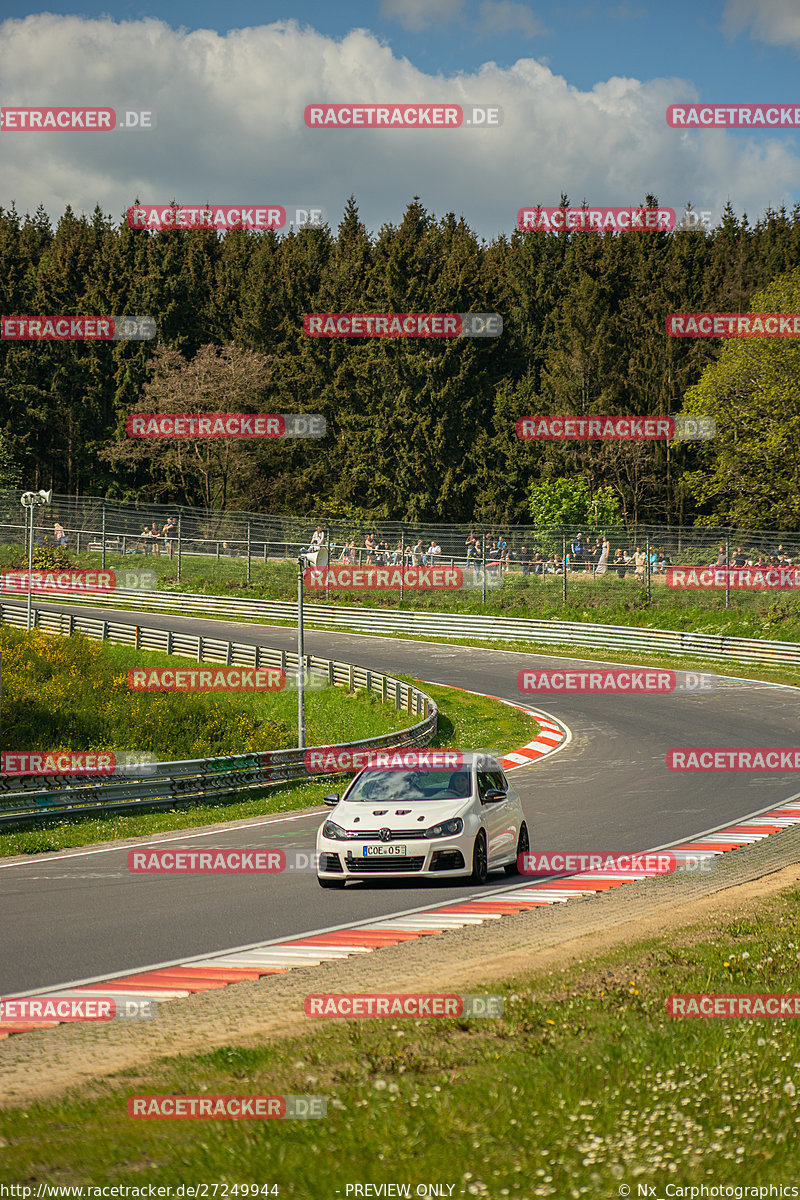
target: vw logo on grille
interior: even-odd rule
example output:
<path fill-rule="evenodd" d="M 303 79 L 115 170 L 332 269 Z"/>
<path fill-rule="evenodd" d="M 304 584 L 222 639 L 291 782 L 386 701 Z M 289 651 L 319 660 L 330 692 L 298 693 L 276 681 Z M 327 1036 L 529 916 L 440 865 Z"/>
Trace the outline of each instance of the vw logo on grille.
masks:
<path fill-rule="evenodd" d="M 391 839 L 391 830 L 387 828 L 382 828 L 379 832 L 380 840 L 384 842 L 389 842 Z"/>

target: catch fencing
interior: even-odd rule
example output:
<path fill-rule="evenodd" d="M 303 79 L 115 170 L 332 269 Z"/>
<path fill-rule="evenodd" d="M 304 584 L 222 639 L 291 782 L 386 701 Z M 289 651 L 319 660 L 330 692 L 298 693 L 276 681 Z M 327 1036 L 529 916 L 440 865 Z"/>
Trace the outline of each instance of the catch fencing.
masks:
<path fill-rule="evenodd" d="M 64 528 L 68 550 L 102 566 L 146 565 L 181 582 L 208 571 L 211 563 L 224 563 L 226 580 L 237 575 L 246 584 L 268 580 L 270 564 L 296 560 L 320 524 L 333 562 L 346 556 L 356 564 L 431 565 L 421 560 L 433 540 L 439 545 L 436 564 L 464 566 L 468 581 L 482 591 L 527 580 L 533 606 L 537 596 L 554 603 L 613 601 L 646 594 L 648 604 L 687 599 L 666 586 L 666 565 L 707 566 L 717 563 L 800 562 L 800 533 L 723 527 L 559 525 L 545 528 L 529 525 L 339 520 L 310 516 L 280 516 L 146 503 L 124 503 L 100 498 L 54 495 L 51 506 L 33 509 L 35 541 L 53 540 L 56 521 Z M 24 516 L 18 491 L 0 491 L 0 546 L 25 544 Z M 693 590 L 688 601 L 710 607 L 751 607 L 753 596 Z M 292 582 L 282 575 L 271 579 L 289 598 Z M 602 538 L 609 539 L 608 559 L 601 564 Z M 175 522 L 167 537 L 163 532 L 169 517 Z M 575 553 L 578 533 L 583 551 Z M 473 534 L 479 547 L 466 543 Z"/>

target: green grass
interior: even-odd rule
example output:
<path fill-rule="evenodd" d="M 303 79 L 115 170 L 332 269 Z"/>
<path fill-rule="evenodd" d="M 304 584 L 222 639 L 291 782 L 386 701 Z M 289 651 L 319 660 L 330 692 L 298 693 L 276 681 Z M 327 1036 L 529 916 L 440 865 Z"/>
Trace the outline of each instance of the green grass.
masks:
<path fill-rule="evenodd" d="M 330 781 L 281 785 L 243 798 L 146 813 L 114 813 L 101 817 L 84 817 L 41 823 L 33 827 L 0 833 L 0 857 L 50 852 L 109 841 L 201 826 L 321 806 L 323 796 L 334 787 L 342 787 L 346 777 L 338 777 L 335 785 Z M 533 739 L 538 731 L 539 725 L 523 713 L 499 702 L 445 687 L 423 684 L 423 688 L 439 707 L 438 732 L 432 746 L 509 751 Z M 342 701 L 348 705 L 354 698 L 342 693 Z"/>
<path fill-rule="evenodd" d="M 394 1020 L 314 1022 L 305 1036 L 246 1049 L 235 1045 L 129 1070 L 65 1098 L 0 1112 L 0 1181 L 65 1184 L 278 1183 L 281 1196 L 306 1199 L 345 1195 L 346 1184 L 416 1184 L 435 1182 L 455 1185 L 452 1194 L 528 1200 L 537 1196 L 569 1198 L 648 1194 L 664 1196 L 667 1183 L 676 1186 L 786 1184 L 796 1176 L 797 1127 L 800 1122 L 800 1029 L 796 1020 L 673 1020 L 664 1009 L 670 993 L 800 993 L 800 949 L 796 921 L 800 891 L 794 888 L 762 902 L 758 916 L 672 932 L 566 969 L 519 976 L 484 990 L 505 995 L 506 1015 L 494 1020 Z M 328 1097 L 328 1114 L 319 1121 L 132 1121 L 125 1112 L 128 1096 L 146 1094 L 310 1094 Z"/>
<path fill-rule="evenodd" d="M 297 694 L 290 686 L 283 691 L 225 693 L 134 691 L 128 689 L 127 670 L 143 666 L 188 669 L 199 665 L 183 657 L 93 641 L 78 633 L 69 638 L 37 631 L 31 633 L 8 626 L 0 628 L 0 652 L 3 656 L 3 745 L 5 750 L 148 750 L 163 760 L 206 757 L 287 748 L 296 745 Z M 308 745 L 358 740 L 403 728 L 413 720 L 362 689 L 349 696 L 344 688 L 310 687 L 306 699 L 306 728 Z"/>

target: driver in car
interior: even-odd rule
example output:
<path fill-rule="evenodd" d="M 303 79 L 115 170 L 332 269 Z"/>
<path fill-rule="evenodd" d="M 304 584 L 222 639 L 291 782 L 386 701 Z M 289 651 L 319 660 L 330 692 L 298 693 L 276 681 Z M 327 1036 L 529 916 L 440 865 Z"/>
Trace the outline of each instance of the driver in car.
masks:
<path fill-rule="evenodd" d="M 469 774 L 463 771 L 459 771 L 454 773 L 451 777 L 448 786 L 448 790 L 453 792 L 458 798 L 465 798 L 470 795 L 471 787 Z"/>

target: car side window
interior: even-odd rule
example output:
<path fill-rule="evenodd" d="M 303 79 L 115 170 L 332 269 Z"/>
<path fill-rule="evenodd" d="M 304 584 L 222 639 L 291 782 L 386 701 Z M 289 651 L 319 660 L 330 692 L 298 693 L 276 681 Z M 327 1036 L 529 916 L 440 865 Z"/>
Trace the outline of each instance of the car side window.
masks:
<path fill-rule="evenodd" d="M 500 770 L 489 773 L 490 785 L 493 788 L 506 792 L 508 791 L 508 784 Z"/>
<path fill-rule="evenodd" d="M 478 782 L 478 790 L 480 799 L 483 800 L 488 790 L 495 785 L 491 782 L 491 777 L 489 773 L 484 771 L 479 771 L 477 776 Z"/>

